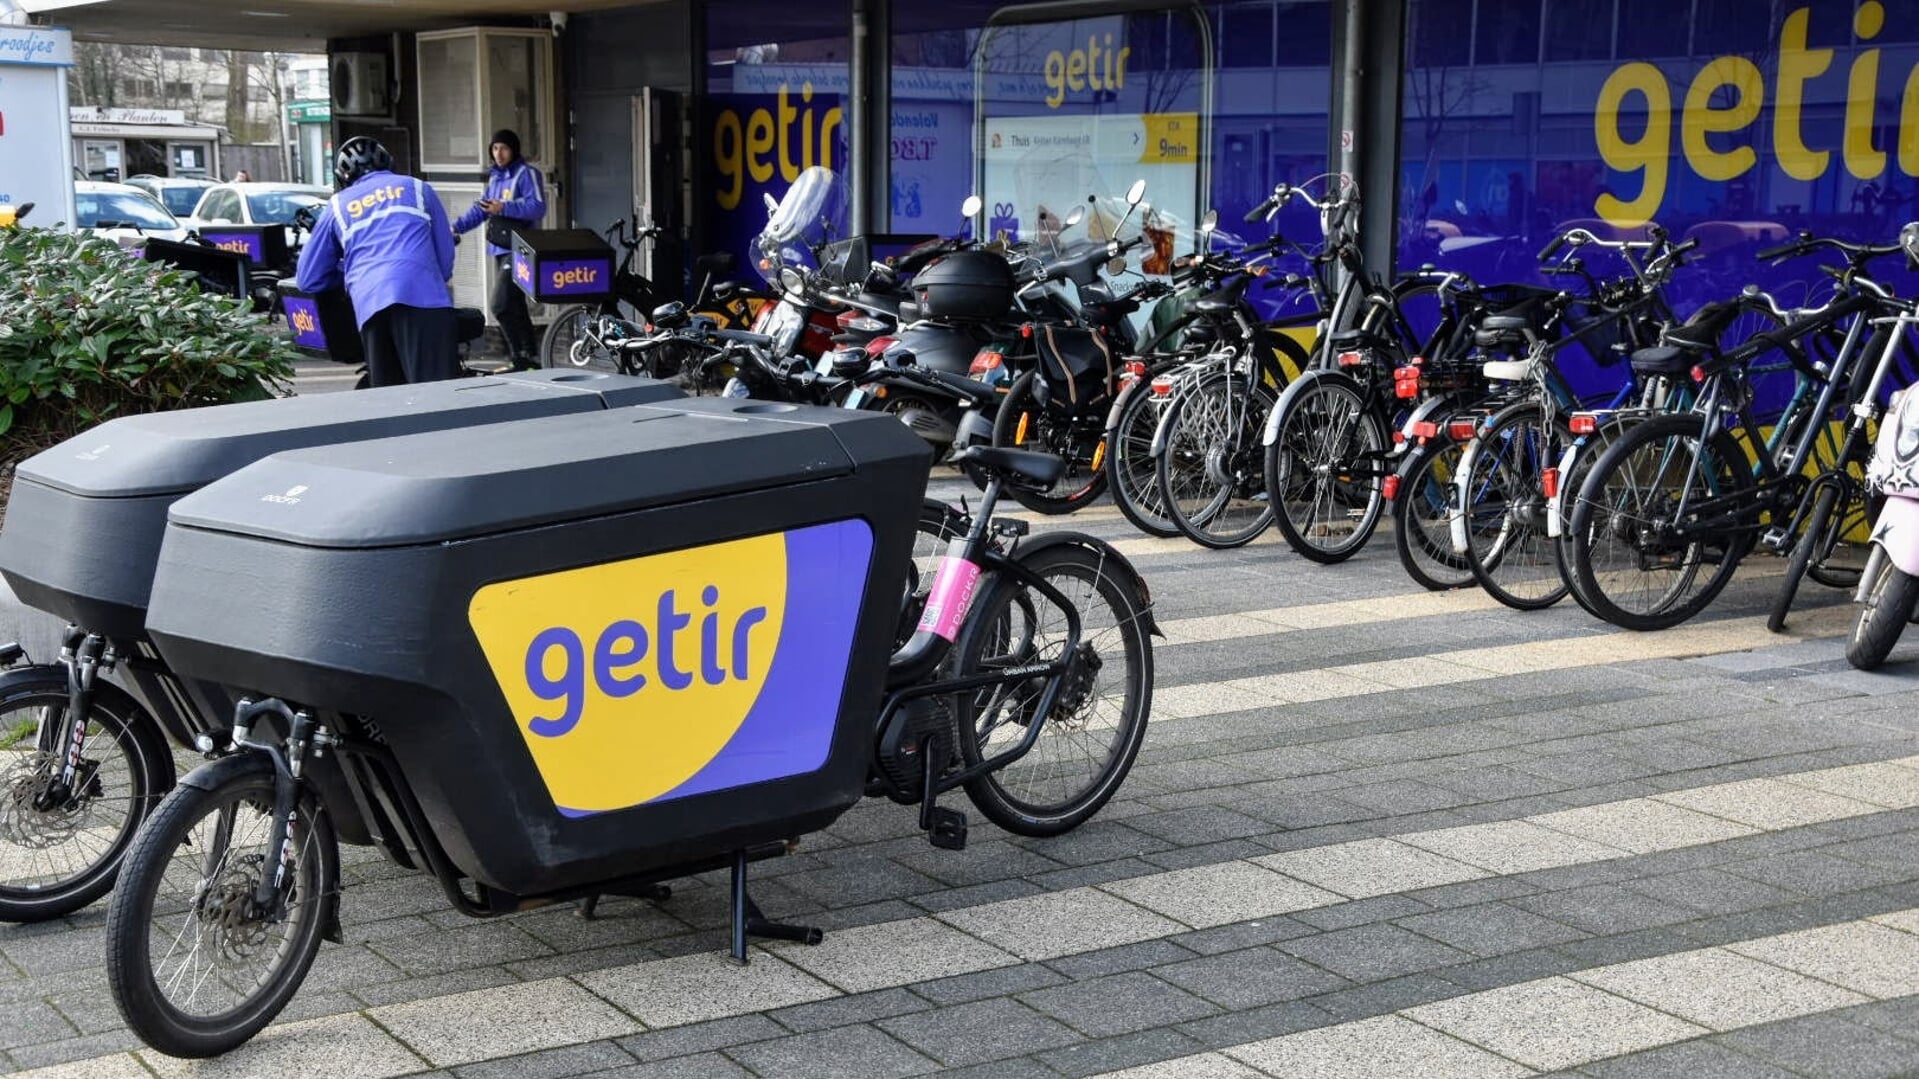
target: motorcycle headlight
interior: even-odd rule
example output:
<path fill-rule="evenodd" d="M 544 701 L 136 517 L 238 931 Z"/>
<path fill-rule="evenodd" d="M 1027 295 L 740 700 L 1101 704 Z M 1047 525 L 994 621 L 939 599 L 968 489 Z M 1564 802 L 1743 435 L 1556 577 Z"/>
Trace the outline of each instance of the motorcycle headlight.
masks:
<path fill-rule="evenodd" d="M 806 282 L 805 275 L 794 267 L 788 266 L 781 269 L 779 276 L 781 286 L 786 291 L 796 293 L 804 293 Z"/>

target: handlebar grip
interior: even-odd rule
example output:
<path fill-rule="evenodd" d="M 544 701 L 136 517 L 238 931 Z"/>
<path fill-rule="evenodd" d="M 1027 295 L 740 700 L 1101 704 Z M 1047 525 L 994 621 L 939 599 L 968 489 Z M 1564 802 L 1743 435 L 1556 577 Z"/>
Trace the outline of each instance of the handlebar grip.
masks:
<path fill-rule="evenodd" d="M 1699 247 L 1700 243 L 1699 238 L 1695 237 L 1680 244 L 1671 250 L 1670 254 L 1675 257 L 1683 255 Z"/>
<path fill-rule="evenodd" d="M 1275 198 L 1269 197 L 1244 216 L 1244 223 L 1255 223 L 1262 220 L 1275 206 Z"/>
<path fill-rule="evenodd" d="M 1803 252 L 1804 248 L 1803 244 L 1797 240 L 1777 247 L 1758 252 L 1755 257 L 1761 260 L 1771 260 L 1790 256 Z"/>
<path fill-rule="evenodd" d="M 770 348 L 774 343 L 773 338 L 767 335 L 746 331 L 727 329 L 715 329 L 712 334 L 718 339 L 747 345 L 760 348 Z"/>
<path fill-rule="evenodd" d="M 1563 248 L 1567 241 L 1564 234 L 1553 238 L 1545 248 L 1541 250 L 1537 257 L 1538 261 L 1544 261 L 1550 258 Z"/>

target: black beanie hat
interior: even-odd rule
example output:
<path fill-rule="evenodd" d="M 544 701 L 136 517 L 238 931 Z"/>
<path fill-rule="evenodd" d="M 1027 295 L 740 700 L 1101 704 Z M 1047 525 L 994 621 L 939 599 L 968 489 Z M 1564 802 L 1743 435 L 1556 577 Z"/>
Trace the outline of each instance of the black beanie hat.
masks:
<path fill-rule="evenodd" d="M 492 145 L 503 144 L 510 148 L 516 161 L 522 157 L 521 145 L 519 136 L 512 129 L 501 129 L 494 134 L 489 145 L 489 150 Z"/>

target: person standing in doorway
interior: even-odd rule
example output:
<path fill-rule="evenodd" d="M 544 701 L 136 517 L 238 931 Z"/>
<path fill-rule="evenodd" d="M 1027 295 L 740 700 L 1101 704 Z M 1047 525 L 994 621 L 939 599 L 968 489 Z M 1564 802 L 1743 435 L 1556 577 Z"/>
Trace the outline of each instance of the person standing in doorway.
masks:
<path fill-rule="evenodd" d="M 484 223 L 487 227 L 487 253 L 494 265 L 491 309 L 505 337 L 515 370 L 537 369 L 536 338 L 524 295 L 511 276 L 511 252 L 505 244 L 505 229 L 537 224 L 547 212 L 542 172 L 522 159 L 519 135 L 509 128 L 495 132 L 490 147 L 491 162 L 485 192 L 452 226 L 461 235 Z"/>
<path fill-rule="evenodd" d="M 419 179 L 393 174 L 391 154 L 372 137 L 358 136 L 343 143 L 335 160 L 336 193 L 317 220 L 298 262 L 296 284 L 309 295 L 343 285 L 353 303 L 367 359 L 370 386 L 446 380 L 462 374 L 458 358 L 457 324 L 446 282 L 453 272 L 454 240 L 443 205 L 432 189 Z"/>

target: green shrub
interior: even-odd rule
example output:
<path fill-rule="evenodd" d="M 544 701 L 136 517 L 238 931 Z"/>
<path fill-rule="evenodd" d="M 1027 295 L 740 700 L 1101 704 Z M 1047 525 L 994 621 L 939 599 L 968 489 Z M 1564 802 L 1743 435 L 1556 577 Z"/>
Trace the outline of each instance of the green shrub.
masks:
<path fill-rule="evenodd" d="M 291 379 L 294 354 L 288 339 L 237 299 L 202 292 L 191 274 L 125 254 L 117 244 L 85 233 L 73 234 L 44 229 L 0 230 L 0 479 L 8 486 L 16 461 L 115 416 L 263 398 Z"/>

